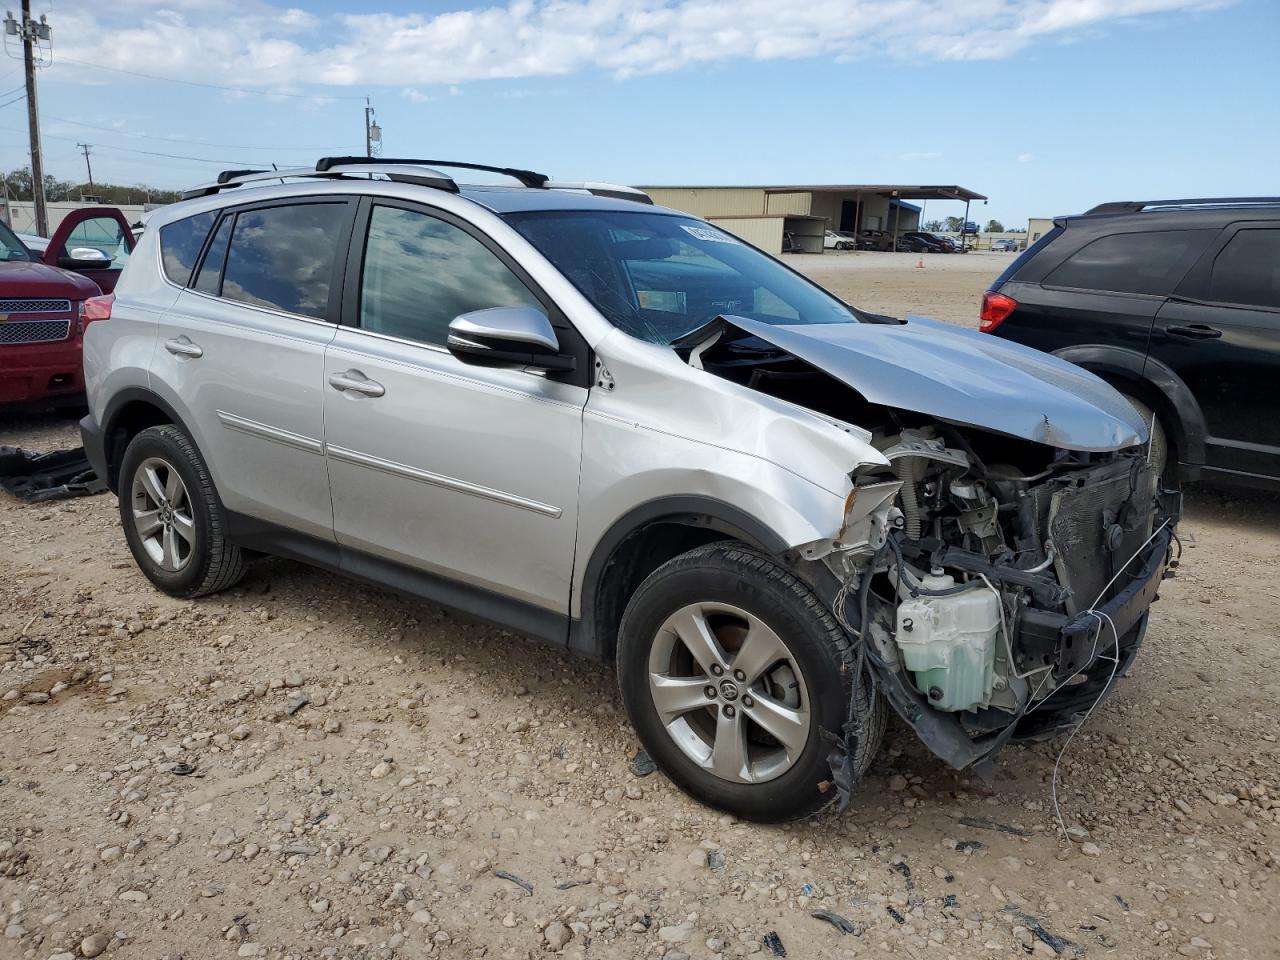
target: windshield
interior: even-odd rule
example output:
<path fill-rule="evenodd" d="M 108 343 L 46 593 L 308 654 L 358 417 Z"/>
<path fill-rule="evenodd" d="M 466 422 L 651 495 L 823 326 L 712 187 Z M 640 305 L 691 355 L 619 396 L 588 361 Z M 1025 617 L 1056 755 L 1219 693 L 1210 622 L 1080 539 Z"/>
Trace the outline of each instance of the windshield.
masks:
<path fill-rule="evenodd" d="M 644 211 L 582 211 L 525 212 L 506 215 L 506 220 L 557 267 L 612 324 L 640 339 L 665 346 L 723 314 L 743 316 L 774 325 L 791 325 L 859 322 L 857 312 L 799 275 L 726 232 L 699 220 Z"/>
<path fill-rule="evenodd" d="M 9 261 L 28 261 L 32 259 L 30 253 L 6 224 L 0 221 L 0 262 Z"/>

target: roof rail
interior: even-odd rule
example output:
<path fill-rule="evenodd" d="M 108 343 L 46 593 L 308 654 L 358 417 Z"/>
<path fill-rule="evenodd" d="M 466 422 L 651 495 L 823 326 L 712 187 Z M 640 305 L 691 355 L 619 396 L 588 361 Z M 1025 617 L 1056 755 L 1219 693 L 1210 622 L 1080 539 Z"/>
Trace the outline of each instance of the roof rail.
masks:
<path fill-rule="evenodd" d="M 381 174 L 395 181 L 418 184 L 456 192 L 457 186 L 453 179 L 438 171 L 424 168 L 414 171 L 407 171 L 392 163 L 390 169 L 385 169 L 383 161 L 360 157 L 345 158 L 326 158 L 320 162 L 329 161 L 324 168 L 299 167 L 276 170 L 230 170 L 221 172 L 214 182 L 197 186 L 181 193 L 182 200 L 212 195 L 224 190 L 250 183 L 280 179 L 315 178 L 336 178 L 348 175 Z"/>
<path fill-rule="evenodd" d="M 1086 211 L 1085 216 L 1142 212 L 1153 209 L 1184 207 L 1202 207 L 1280 204 L 1280 197 L 1228 197 L 1224 198 L 1198 198 L 1146 201 L 1134 201 L 1112 202 L 1100 204 Z"/>
<path fill-rule="evenodd" d="M 555 181 L 549 180 L 542 185 L 547 189 L 553 189 L 588 192 L 592 195 L 632 201 L 653 205 L 653 201 L 649 194 L 636 188 L 622 185 L 595 181 Z"/>
<path fill-rule="evenodd" d="M 526 187 L 543 188 L 550 179 L 547 175 L 524 169 L 495 166 L 457 161 L 402 158 L 324 157 L 316 164 L 316 170 L 322 172 L 327 171 L 336 166 L 347 166 L 357 164 L 406 165 L 433 167 L 440 166 L 497 173 L 514 178 Z"/>

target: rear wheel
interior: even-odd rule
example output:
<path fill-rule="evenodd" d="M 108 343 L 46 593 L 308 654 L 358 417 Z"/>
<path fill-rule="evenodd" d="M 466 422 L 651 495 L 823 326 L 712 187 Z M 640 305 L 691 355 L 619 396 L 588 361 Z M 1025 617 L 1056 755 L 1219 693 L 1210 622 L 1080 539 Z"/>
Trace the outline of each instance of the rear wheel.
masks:
<path fill-rule="evenodd" d="M 174 597 L 191 598 L 227 589 L 241 579 L 246 569 L 241 549 L 228 541 L 225 514 L 201 455 L 185 432 L 172 424 L 146 428 L 133 438 L 122 457 L 119 487 L 119 506 L 126 539 L 139 568 L 155 586 Z"/>
<path fill-rule="evenodd" d="M 748 819 L 775 822 L 811 814 L 832 800 L 835 792 L 819 787 L 832 776 L 827 760 L 830 748 L 821 731 L 839 731 L 849 711 L 851 650 L 845 634 L 809 587 L 767 556 L 730 542 L 695 549 L 666 563 L 645 580 L 629 603 L 619 631 L 618 670 L 623 699 L 643 746 L 674 783 L 695 798 Z M 855 759 L 860 774 L 872 763 L 884 731 L 884 706 L 869 686 L 858 699 L 855 715 L 859 732 Z"/>

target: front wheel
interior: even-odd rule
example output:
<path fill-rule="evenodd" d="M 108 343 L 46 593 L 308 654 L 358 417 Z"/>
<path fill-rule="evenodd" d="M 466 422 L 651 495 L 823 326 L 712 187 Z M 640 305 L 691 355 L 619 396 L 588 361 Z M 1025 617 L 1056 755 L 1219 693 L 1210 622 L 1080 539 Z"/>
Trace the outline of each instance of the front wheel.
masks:
<path fill-rule="evenodd" d="M 1128 394 L 1123 394 L 1125 398 L 1148 426 L 1150 437 L 1148 445 L 1148 458 L 1153 476 L 1160 479 L 1167 489 L 1176 489 L 1178 485 L 1178 464 L 1170 455 L 1170 447 L 1167 433 L 1157 414 L 1144 402 Z"/>
<path fill-rule="evenodd" d="M 822 731 L 839 732 L 848 715 L 853 657 L 849 641 L 831 614 L 807 585 L 769 557 L 737 544 L 717 543 L 691 551 L 664 564 L 644 581 L 626 608 L 619 634 L 618 671 L 623 701 L 644 748 L 675 784 L 698 800 L 754 821 L 782 821 L 811 814 L 831 802 L 829 745 Z M 885 719 L 884 704 L 868 686 L 855 707 L 855 765 L 860 775 L 869 767 L 881 743 Z"/>

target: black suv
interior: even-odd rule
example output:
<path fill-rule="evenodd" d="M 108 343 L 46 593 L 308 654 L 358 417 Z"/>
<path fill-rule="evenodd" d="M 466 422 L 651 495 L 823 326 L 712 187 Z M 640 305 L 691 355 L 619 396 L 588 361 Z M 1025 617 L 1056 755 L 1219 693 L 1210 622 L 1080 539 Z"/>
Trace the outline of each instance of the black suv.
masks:
<path fill-rule="evenodd" d="M 1052 353 L 1087 368 L 1126 394 L 1145 417 L 1154 418 L 1152 453 L 1169 480 L 1214 479 L 1280 489 L 1280 197 L 1105 203 L 1082 215 L 1056 219 L 1053 228 L 1012 263 L 983 296 L 980 330 Z"/>

